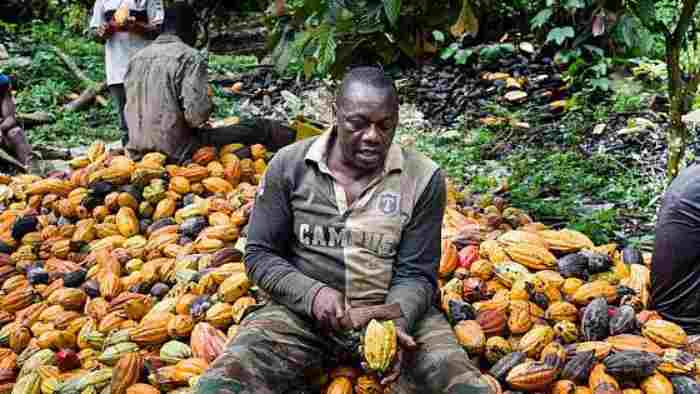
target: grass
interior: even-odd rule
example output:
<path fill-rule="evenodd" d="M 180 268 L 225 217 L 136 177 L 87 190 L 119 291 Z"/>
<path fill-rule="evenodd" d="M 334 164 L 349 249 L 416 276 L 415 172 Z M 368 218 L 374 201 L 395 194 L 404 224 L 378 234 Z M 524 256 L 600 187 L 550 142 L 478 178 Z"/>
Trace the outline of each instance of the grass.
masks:
<path fill-rule="evenodd" d="M 512 205 L 524 209 L 535 218 L 557 226 L 567 226 L 584 232 L 599 244 L 623 238 L 623 214 L 632 214 L 650 218 L 654 215 L 653 198 L 660 193 L 659 185 L 652 184 L 637 170 L 621 164 L 614 156 L 607 154 L 594 154 L 588 157 L 574 148 L 588 128 L 608 115 L 597 108 L 582 103 L 580 108 L 567 114 L 556 128 L 550 128 L 547 138 L 555 143 L 556 148 L 547 146 L 523 145 L 495 159 L 491 158 L 491 150 L 508 131 L 508 126 L 465 128 L 461 131 L 455 130 L 440 133 L 401 129 L 398 134 L 400 139 L 413 141 L 414 147 L 434 159 L 449 176 L 469 194 L 476 196 L 489 193 L 504 183 L 508 184 L 508 199 Z M 500 111 L 497 115 L 518 118 L 518 114 Z"/>
<path fill-rule="evenodd" d="M 48 49 L 48 45 L 55 45 L 68 54 L 92 81 L 103 81 L 105 77 L 104 64 L 104 46 L 86 37 L 61 28 L 56 24 L 35 23 L 28 26 L 14 26 L 17 35 L 26 37 L 23 42 L 31 51 L 29 55 L 31 62 L 28 66 L 6 67 L 0 70 L 17 78 L 15 97 L 19 112 L 29 113 L 39 111 L 47 112 L 53 116 L 54 121 L 50 124 L 40 126 L 28 130 L 28 138 L 31 144 L 59 145 L 69 147 L 88 145 L 97 139 L 108 141 L 117 141 L 120 136 L 116 112 L 110 99 L 108 107 L 102 107 L 95 104 L 77 113 L 64 113 L 60 109 L 68 100 L 67 95 L 74 93 L 79 94 L 85 87 L 68 72 L 63 64 L 52 51 Z M 225 74 L 243 71 L 258 63 L 254 56 L 230 56 L 210 55 L 210 74 Z M 221 88 L 214 87 L 214 98 L 215 110 L 212 116 L 218 118 L 240 115 L 238 99 L 226 96 Z M 109 94 L 104 91 L 103 96 L 109 99 Z"/>

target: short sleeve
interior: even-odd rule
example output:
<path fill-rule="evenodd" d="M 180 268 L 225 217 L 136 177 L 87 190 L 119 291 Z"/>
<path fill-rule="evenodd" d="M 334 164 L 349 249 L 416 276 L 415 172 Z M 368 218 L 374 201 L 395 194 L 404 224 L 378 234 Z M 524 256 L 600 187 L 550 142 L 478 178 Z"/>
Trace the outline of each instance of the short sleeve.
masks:
<path fill-rule="evenodd" d="M 148 23 L 152 25 L 159 25 L 163 23 L 164 17 L 164 9 L 162 0 L 148 0 L 147 7 Z"/>
<path fill-rule="evenodd" d="M 105 23 L 104 17 L 104 13 L 103 0 L 96 0 L 94 5 L 92 14 L 89 25 L 90 28 L 97 28 Z"/>

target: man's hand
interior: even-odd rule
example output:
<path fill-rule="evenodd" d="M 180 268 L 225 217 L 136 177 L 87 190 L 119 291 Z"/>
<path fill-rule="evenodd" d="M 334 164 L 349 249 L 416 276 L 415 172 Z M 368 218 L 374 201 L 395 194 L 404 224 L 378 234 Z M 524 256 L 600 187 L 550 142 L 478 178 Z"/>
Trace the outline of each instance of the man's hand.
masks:
<path fill-rule="evenodd" d="M 145 23 L 137 21 L 135 17 L 128 17 L 126 25 L 126 29 L 130 32 L 142 35 L 145 35 L 148 30 L 148 26 Z"/>
<path fill-rule="evenodd" d="M 107 39 L 111 37 L 114 33 L 115 30 L 113 26 L 109 23 L 105 23 L 96 28 L 96 33 L 95 33 L 97 37 L 103 39 Z"/>
<path fill-rule="evenodd" d="M 342 327 L 340 321 L 345 315 L 344 297 L 341 293 L 331 287 L 325 286 L 320 289 L 314 298 L 312 310 L 314 318 L 318 321 L 323 329 L 327 329 L 330 328 L 335 331 L 339 331 Z"/>
<path fill-rule="evenodd" d="M 403 327 L 403 323 L 396 323 L 397 340 L 398 344 L 394 362 L 387 374 L 381 381 L 381 385 L 389 385 L 397 380 L 401 372 L 402 364 L 404 357 L 406 351 L 412 351 L 416 349 L 417 345 L 412 336 L 409 335 Z"/>

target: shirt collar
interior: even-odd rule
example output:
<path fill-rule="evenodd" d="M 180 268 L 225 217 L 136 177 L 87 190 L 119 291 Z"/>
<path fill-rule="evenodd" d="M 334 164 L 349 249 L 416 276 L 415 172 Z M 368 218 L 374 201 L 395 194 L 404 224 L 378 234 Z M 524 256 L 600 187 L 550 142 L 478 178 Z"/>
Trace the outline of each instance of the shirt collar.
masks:
<path fill-rule="evenodd" d="M 177 35 L 169 33 L 163 33 L 158 36 L 155 41 L 156 43 L 163 44 L 178 42 L 182 42 L 182 41 Z"/>
<path fill-rule="evenodd" d="M 336 133 L 335 128 L 331 128 L 319 136 L 312 144 L 305 157 L 306 161 L 314 162 L 322 168 L 322 169 L 327 170 L 327 155 L 329 144 Z M 402 171 L 403 165 L 403 153 L 400 147 L 393 142 L 389 149 L 384 165 L 384 175 L 394 171 Z"/>

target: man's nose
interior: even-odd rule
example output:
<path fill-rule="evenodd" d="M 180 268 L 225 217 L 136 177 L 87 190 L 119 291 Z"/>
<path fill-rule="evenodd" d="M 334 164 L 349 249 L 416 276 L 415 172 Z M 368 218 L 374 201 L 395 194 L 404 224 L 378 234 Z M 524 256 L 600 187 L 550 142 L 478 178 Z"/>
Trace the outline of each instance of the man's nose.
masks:
<path fill-rule="evenodd" d="M 372 123 L 364 134 L 362 139 L 363 141 L 368 143 L 377 144 L 381 143 L 381 133 L 376 124 Z"/>

